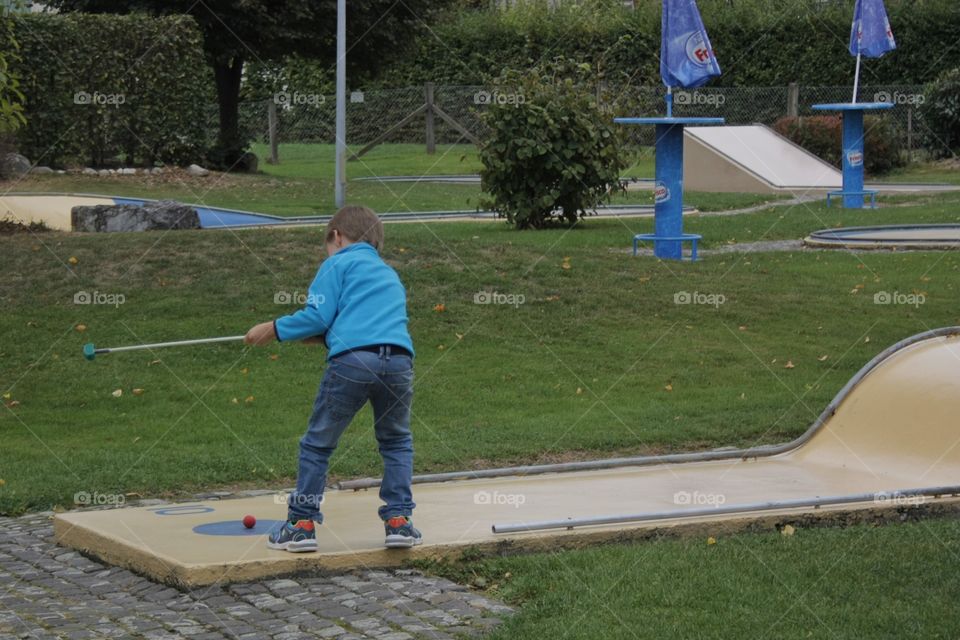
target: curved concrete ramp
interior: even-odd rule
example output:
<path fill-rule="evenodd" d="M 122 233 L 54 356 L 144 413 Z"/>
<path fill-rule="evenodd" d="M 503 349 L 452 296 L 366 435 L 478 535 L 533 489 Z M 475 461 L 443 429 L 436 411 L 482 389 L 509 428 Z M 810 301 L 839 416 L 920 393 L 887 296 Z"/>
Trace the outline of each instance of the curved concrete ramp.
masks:
<path fill-rule="evenodd" d="M 382 550 L 382 527 L 375 515 L 379 501 L 375 490 L 328 492 L 319 553 L 297 555 L 266 550 L 264 543 L 265 528 L 248 533 L 238 521 L 248 512 L 262 519 L 284 517 L 284 506 L 271 496 L 154 507 L 63 513 L 54 517 L 57 541 L 171 583 L 197 585 L 254 578 L 312 568 L 338 568 L 396 564 L 412 557 L 457 554 L 463 547 L 539 549 L 679 527 L 702 532 L 730 531 L 738 527 L 849 513 L 875 513 L 917 505 L 930 510 L 955 508 L 960 486 L 960 326 L 922 334 L 891 347 L 860 370 L 802 438 L 781 446 L 705 454 L 689 454 L 686 462 L 658 464 L 656 458 L 638 459 L 633 466 L 527 476 L 509 476 L 416 485 L 416 522 L 424 531 L 427 543 L 411 551 Z"/>

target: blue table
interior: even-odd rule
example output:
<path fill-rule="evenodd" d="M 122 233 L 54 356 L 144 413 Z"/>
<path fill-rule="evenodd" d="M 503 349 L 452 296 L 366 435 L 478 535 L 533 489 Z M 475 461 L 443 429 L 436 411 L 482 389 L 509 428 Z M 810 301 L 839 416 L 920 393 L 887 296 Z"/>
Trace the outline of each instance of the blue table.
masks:
<path fill-rule="evenodd" d="M 879 102 L 871 103 L 832 103 L 812 105 L 812 109 L 820 111 L 839 111 L 842 115 L 842 190 L 828 192 L 827 197 L 828 207 L 832 196 L 842 196 L 844 208 L 863 209 L 865 196 L 870 196 L 872 208 L 875 204 L 876 190 L 864 190 L 864 111 L 889 109 L 893 107 L 893 103 Z"/>
<path fill-rule="evenodd" d="M 656 117 L 650 118 L 626 117 L 614 119 L 616 123 L 635 125 L 655 125 L 655 186 L 654 190 L 655 208 L 654 234 L 639 239 L 654 239 L 654 256 L 665 259 L 682 260 L 682 246 L 685 241 L 695 242 L 699 237 L 683 233 L 682 210 L 683 206 L 683 130 L 685 125 L 699 126 L 724 124 L 724 118 L 670 117 Z M 696 260 L 696 252 L 692 251 L 691 259 Z"/>

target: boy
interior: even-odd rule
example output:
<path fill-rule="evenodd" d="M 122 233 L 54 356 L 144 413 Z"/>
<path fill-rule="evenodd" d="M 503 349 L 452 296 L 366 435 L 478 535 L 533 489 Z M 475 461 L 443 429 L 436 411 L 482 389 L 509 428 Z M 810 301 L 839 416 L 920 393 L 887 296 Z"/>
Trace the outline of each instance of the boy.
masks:
<path fill-rule="evenodd" d="M 330 457 L 347 425 L 368 400 L 374 411 L 374 428 L 384 466 L 379 514 L 385 526 L 387 548 L 407 548 L 421 543 L 422 537 L 410 517 L 415 506 L 411 491 L 413 448 L 409 424 L 413 375 L 413 345 L 407 329 L 406 292 L 396 272 L 379 257 L 384 235 L 382 222 L 371 209 L 349 205 L 338 211 L 326 226 L 326 258 L 309 289 L 306 306 L 293 314 L 253 326 L 245 336 L 246 345 L 264 345 L 276 341 L 304 340 L 310 342 L 325 341 L 328 348 L 327 365 L 305 434 L 300 442 L 299 466 L 296 489 L 288 496 L 288 519 L 284 526 L 268 535 L 268 548 L 307 553 L 318 549 L 315 527 L 324 521 L 320 509 Z"/>

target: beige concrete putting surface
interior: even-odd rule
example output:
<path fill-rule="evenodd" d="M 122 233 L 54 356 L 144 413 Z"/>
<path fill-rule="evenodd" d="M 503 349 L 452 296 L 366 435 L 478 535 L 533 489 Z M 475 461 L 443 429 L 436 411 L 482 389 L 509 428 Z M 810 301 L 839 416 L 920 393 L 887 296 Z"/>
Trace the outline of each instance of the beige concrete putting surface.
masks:
<path fill-rule="evenodd" d="M 88 206 L 101 205 L 115 205 L 114 199 L 100 196 L 81 196 L 69 194 L 34 195 L 22 195 L 14 194 L 12 195 L 0 195 L 0 218 L 7 218 L 25 224 L 33 222 L 41 222 L 51 229 L 62 231 L 72 231 L 71 212 L 72 207 L 80 204 Z"/>
<path fill-rule="evenodd" d="M 283 500 L 273 496 L 100 511 L 71 512 L 55 515 L 55 531 L 58 542 L 171 583 L 198 585 L 275 575 L 310 568 L 345 568 L 396 564 L 413 557 L 451 554 L 470 546 L 549 548 L 555 544 L 620 535 L 636 530 L 767 518 L 925 504 L 951 503 L 960 489 L 960 327 L 921 334 L 888 349 L 857 374 L 804 436 L 780 447 L 706 454 L 720 458 L 664 464 L 647 457 L 633 465 L 613 468 L 415 484 L 415 522 L 425 535 L 425 544 L 412 550 L 384 550 L 383 528 L 375 513 L 379 503 L 376 489 L 328 491 L 324 510 L 326 521 L 318 530 L 319 553 L 297 554 L 267 550 L 264 540 L 271 521 L 285 516 Z M 559 528 L 502 534 L 491 530 L 562 520 L 628 515 L 625 522 Z M 245 530 L 240 521 L 248 513 L 260 520 L 254 531 Z"/>

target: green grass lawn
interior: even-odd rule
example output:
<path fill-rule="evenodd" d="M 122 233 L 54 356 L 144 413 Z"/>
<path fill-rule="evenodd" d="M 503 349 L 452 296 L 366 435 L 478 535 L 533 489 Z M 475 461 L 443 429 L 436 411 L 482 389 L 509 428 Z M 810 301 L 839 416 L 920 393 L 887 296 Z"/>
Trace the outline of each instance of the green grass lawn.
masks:
<path fill-rule="evenodd" d="M 844 383 L 874 355 L 897 340 L 930 328 L 960 324 L 957 253 L 808 251 L 713 254 L 692 265 L 629 255 L 631 235 L 652 230 L 652 219 L 588 219 L 574 228 L 516 233 L 500 222 L 389 224 L 384 257 L 399 270 L 408 290 L 410 326 L 418 352 L 413 424 L 417 473 L 781 442 L 801 434 Z M 79 353 L 85 341 L 105 346 L 237 333 L 296 307 L 274 303 L 276 293 L 303 294 L 322 256 L 320 229 L 297 229 L 93 235 L 52 233 L 0 237 L 6 271 L 0 286 L 0 393 L 0 515 L 72 505 L 75 492 L 171 497 L 224 487 L 284 487 L 293 484 L 298 446 L 323 368 L 324 349 L 294 343 L 255 349 L 227 345 L 110 355 L 87 363 Z M 534 555 L 478 559 L 426 568 L 472 583 L 520 608 L 493 635 L 494 640 L 536 638 L 949 638 L 957 633 L 959 521 L 938 519 L 893 526 L 798 530 L 793 537 L 770 534 L 717 535 L 717 544 L 688 538 Z M 230 176 L 216 182 L 63 176 L 31 178 L 17 188 L 163 197 L 287 215 L 331 212 L 330 178 L 315 177 L 307 149 L 287 149 L 282 164 L 256 176 Z M 799 239 L 817 228 L 869 224 L 960 221 L 960 194 L 884 197 L 878 210 L 845 211 L 818 203 L 774 207 L 735 216 L 688 216 L 684 230 L 702 234 L 706 249 L 759 241 Z M 350 195 L 383 211 L 461 208 L 480 194 L 476 186 L 352 184 Z M 331 464 L 332 479 L 378 474 L 381 469 L 367 409 L 345 434 Z M 475 156 L 433 163 L 410 150 L 393 159 L 385 146 L 365 158 L 372 173 L 466 173 Z M 690 193 L 686 200 L 708 212 L 766 203 L 767 196 Z M 872 296 L 880 291 L 925 294 L 922 307 L 874 305 Z M 513 295 L 516 305 L 475 304 L 477 292 Z M 683 292 L 713 295 L 717 305 L 675 304 Z M 119 304 L 75 305 L 81 290 Z M 648 202 L 649 193 L 636 192 L 619 201 Z"/>
<path fill-rule="evenodd" d="M 389 225 L 386 255 L 408 286 L 411 328 L 418 351 L 414 422 L 418 472 L 783 441 L 802 432 L 853 373 L 885 346 L 921 330 L 960 323 L 956 300 L 960 256 L 950 253 L 790 252 L 716 255 L 692 265 L 629 256 L 631 234 L 652 229 L 650 219 L 588 220 L 576 228 L 516 233 L 501 223 L 410 223 Z M 92 235 L 55 233 L 0 238 L 7 269 L 0 287 L 4 343 L 0 348 L 0 389 L 10 395 L 0 416 L 0 513 L 71 504 L 75 491 L 164 495 L 224 485 L 283 486 L 293 482 L 297 447 L 323 367 L 323 349 L 295 344 L 259 349 L 219 346 L 112 355 L 87 363 L 79 354 L 87 340 L 103 346 L 245 332 L 251 324 L 294 310 L 274 303 L 275 292 L 305 292 L 322 255 L 319 229 L 300 229 Z M 852 212 L 802 205 L 737 216 L 692 217 L 686 229 L 704 234 L 706 246 L 773 238 L 798 238 L 812 230 L 840 223 L 957 220 L 957 196 L 939 196 L 922 204 Z M 379 473 L 379 459 L 365 414 L 345 437 L 331 468 L 337 478 Z M 924 292 L 927 302 L 920 308 L 873 305 L 878 291 Z M 73 304 L 77 291 L 124 295 L 119 306 Z M 520 306 L 473 304 L 480 290 L 524 296 Z M 673 304 L 681 292 L 724 295 L 720 306 Z"/>
<path fill-rule="evenodd" d="M 731 639 L 758 638 L 804 639 L 809 638 L 955 638 L 960 622 L 956 602 L 960 594 L 957 566 L 960 559 L 960 522 L 952 518 L 880 527 L 861 525 L 843 529 L 800 529 L 790 538 L 775 532 L 718 537 L 717 543 L 709 546 L 703 538 L 659 541 L 632 545 L 605 546 L 581 551 L 520 556 L 475 561 L 452 567 L 432 567 L 457 579 L 487 586 L 488 591 L 522 608 L 491 635 L 491 640 L 557 638 L 565 640 L 695 638 Z"/>
<path fill-rule="evenodd" d="M 310 144 L 280 144 L 280 164 L 270 165 L 265 162 L 266 150 L 261 144 L 253 149 L 262 158 L 259 175 L 217 174 L 204 178 L 193 178 L 181 172 L 159 176 L 121 176 L 103 177 L 72 174 L 28 177 L 13 184 L 0 185 L 4 191 L 69 192 L 162 199 L 169 198 L 185 202 L 286 216 L 322 215 L 334 213 L 334 151 L 332 145 Z M 389 144 L 380 146 L 347 166 L 347 198 L 349 202 L 363 203 L 380 212 L 475 210 L 481 207 L 482 194 L 478 184 L 453 184 L 380 182 L 360 179 L 378 176 L 407 175 L 415 176 L 473 174 L 482 168 L 474 145 L 439 145 L 434 155 L 428 155 L 421 144 Z M 686 192 L 684 203 L 707 212 L 744 208 L 788 198 L 781 195 Z M 937 165 L 923 165 L 904 170 L 889 178 L 898 181 L 959 181 L 958 172 L 949 173 Z M 627 178 L 650 179 L 654 174 L 654 160 L 650 149 L 640 148 L 622 175 Z M 610 204 L 653 204 L 652 192 L 644 189 L 614 195 Z"/>

